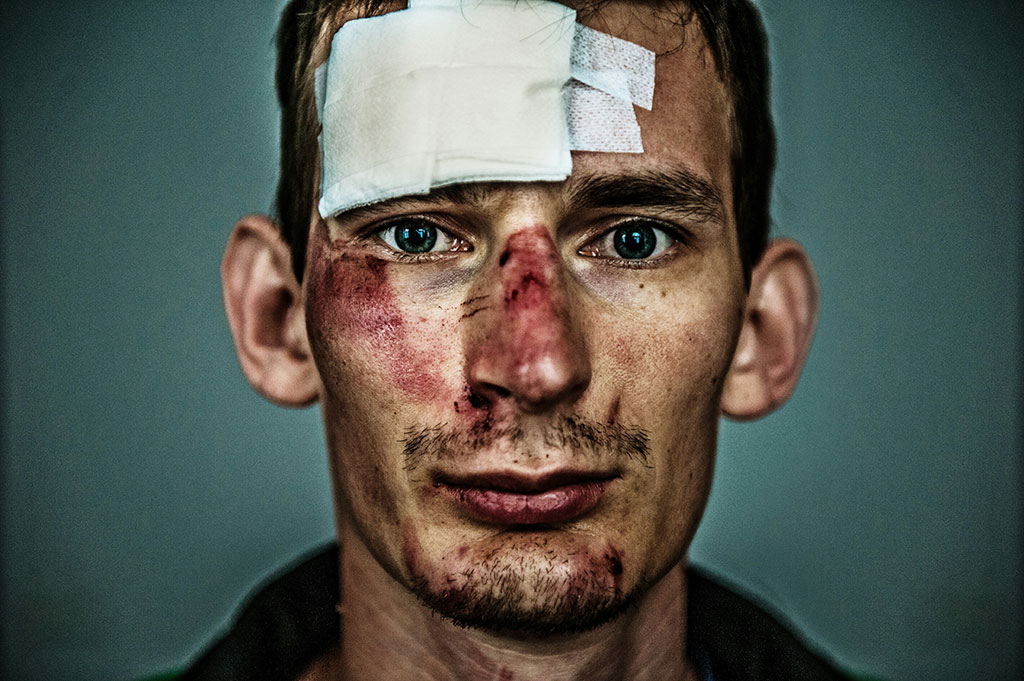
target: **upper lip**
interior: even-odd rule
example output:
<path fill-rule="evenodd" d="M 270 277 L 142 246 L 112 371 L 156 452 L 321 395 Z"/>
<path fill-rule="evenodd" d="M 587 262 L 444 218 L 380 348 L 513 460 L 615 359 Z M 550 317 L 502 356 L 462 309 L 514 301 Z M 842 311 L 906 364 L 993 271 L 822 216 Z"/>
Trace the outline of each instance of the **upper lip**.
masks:
<path fill-rule="evenodd" d="M 548 490 L 569 485 L 608 481 L 621 475 L 616 471 L 593 471 L 562 470 L 538 475 L 505 471 L 459 474 L 439 474 L 435 476 L 435 483 L 455 487 L 488 489 L 520 494 L 538 494 Z"/>

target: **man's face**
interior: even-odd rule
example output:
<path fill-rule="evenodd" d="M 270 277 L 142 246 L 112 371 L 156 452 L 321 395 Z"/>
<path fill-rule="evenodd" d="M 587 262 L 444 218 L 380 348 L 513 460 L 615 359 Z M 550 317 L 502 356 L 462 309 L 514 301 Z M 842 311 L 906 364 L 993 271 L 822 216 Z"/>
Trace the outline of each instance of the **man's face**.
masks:
<path fill-rule="evenodd" d="M 645 154 L 573 153 L 573 175 L 564 183 L 464 185 L 424 197 L 408 197 L 312 224 L 304 287 L 310 343 L 323 386 L 321 397 L 343 541 L 360 541 L 391 576 L 436 610 L 466 624 L 540 633 L 585 628 L 606 620 L 683 558 L 709 493 L 722 386 L 739 334 L 745 294 L 731 203 L 729 101 L 696 25 L 685 28 L 648 10 L 621 2 L 586 23 L 658 52 L 653 112 L 638 110 Z"/>

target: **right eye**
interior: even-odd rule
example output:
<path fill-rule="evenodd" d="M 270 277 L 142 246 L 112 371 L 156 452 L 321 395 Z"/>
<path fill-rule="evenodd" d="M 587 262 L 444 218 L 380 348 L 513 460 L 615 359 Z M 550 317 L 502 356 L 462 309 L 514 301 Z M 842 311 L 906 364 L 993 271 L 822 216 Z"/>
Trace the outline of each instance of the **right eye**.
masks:
<path fill-rule="evenodd" d="M 413 255 L 418 255 L 430 253 L 470 250 L 464 241 L 439 228 L 434 222 L 423 218 L 408 218 L 393 222 L 377 231 L 376 235 L 390 248 L 401 253 Z"/>

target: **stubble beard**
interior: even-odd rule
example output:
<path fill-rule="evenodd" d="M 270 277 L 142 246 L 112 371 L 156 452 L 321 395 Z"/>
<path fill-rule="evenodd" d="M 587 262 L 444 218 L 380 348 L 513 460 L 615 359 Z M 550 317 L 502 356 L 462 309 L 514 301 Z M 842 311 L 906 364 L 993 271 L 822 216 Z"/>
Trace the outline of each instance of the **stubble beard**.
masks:
<path fill-rule="evenodd" d="M 637 587 L 627 592 L 620 590 L 615 572 L 622 569 L 615 558 L 610 573 L 606 555 L 593 559 L 574 553 L 558 555 L 543 535 L 529 538 L 533 550 L 523 551 L 523 541 L 510 541 L 512 545 L 497 549 L 481 560 L 462 562 L 454 570 L 440 571 L 434 580 L 422 575 L 414 576 L 411 586 L 413 593 L 435 613 L 461 627 L 520 636 L 546 637 L 584 632 L 614 620 L 629 608 L 642 588 Z"/>
<path fill-rule="evenodd" d="M 443 557 L 438 563 L 412 571 L 411 591 L 434 612 L 461 627 L 515 635 L 543 637 L 587 631 L 609 622 L 624 613 L 647 587 L 641 578 L 628 592 L 621 588 L 623 567 L 617 550 L 592 536 L 588 540 L 566 529 L 529 529 L 523 528 L 505 531 L 484 541 L 482 546 L 462 558 Z M 565 416 L 555 420 L 542 436 L 547 447 L 573 451 L 577 461 L 629 461 L 649 467 L 649 436 L 643 429 L 619 424 L 602 424 L 575 416 Z M 425 463 L 461 458 L 500 439 L 517 445 L 525 435 L 518 426 L 499 428 L 485 420 L 486 427 L 466 433 L 441 425 L 408 429 L 405 434 L 403 455 L 405 471 L 411 475 Z"/>

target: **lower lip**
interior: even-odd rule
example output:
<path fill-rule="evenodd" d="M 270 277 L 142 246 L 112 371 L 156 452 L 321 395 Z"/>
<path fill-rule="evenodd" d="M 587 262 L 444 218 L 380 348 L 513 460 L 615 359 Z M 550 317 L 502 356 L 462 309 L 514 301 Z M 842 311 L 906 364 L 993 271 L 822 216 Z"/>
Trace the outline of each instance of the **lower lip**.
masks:
<path fill-rule="evenodd" d="M 451 486 L 442 484 L 441 488 L 471 517 L 485 522 L 504 525 L 548 524 L 569 521 L 588 512 L 597 505 L 605 493 L 609 481 L 596 481 L 565 485 L 536 493 L 520 493 L 484 488 Z"/>

